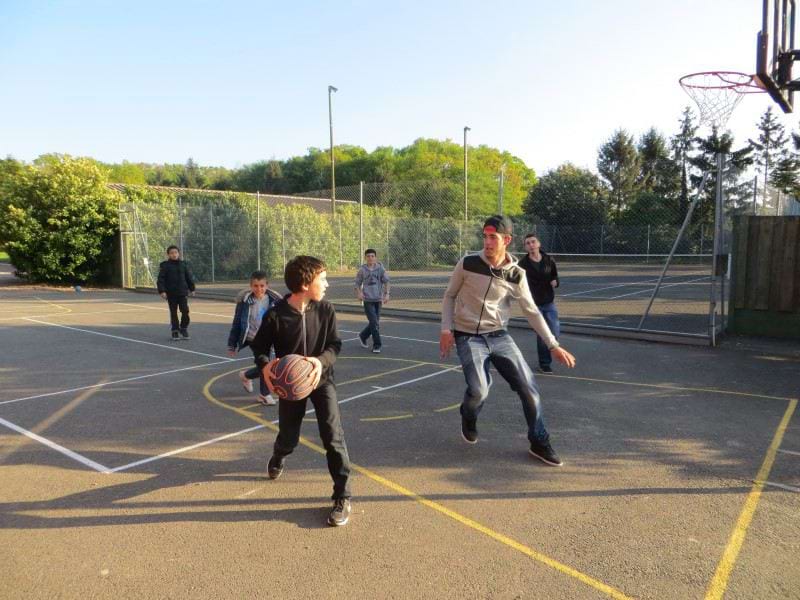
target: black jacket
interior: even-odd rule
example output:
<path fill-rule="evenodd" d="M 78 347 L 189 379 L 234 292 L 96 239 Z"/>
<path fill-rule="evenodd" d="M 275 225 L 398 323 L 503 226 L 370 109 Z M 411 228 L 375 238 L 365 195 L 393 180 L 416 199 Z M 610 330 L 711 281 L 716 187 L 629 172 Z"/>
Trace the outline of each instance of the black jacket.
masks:
<path fill-rule="evenodd" d="M 554 288 L 551 283 L 554 279 L 556 283 L 555 287 L 559 287 L 558 273 L 555 260 L 545 252 L 541 252 L 542 258 L 538 265 L 531 260 L 529 255 L 526 254 L 517 264 L 525 270 L 527 281 L 536 305 L 542 306 L 553 302 L 555 297 Z"/>
<path fill-rule="evenodd" d="M 337 331 L 336 318 L 333 306 L 325 299 L 319 302 L 311 301 L 302 314 L 288 303 L 288 296 L 278 301 L 265 315 L 257 334 L 250 344 L 259 367 L 263 368 L 270 360 L 270 348 L 275 348 L 275 355 L 279 358 L 289 354 L 295 354 L 318 358 L 322 365 L 322 373 L 320 383 L 333 382 L 333 366 L 341 349 L 342 343 Z"/>
<path fill-rule="evenodd" d="M 189 266 L 184 260 L 167 260 L 160 263 L 157 284 L 158 293 L 166 293 L 170 295 L 185 296 L 191 291 L 195 291 L 195 282 Z"/>

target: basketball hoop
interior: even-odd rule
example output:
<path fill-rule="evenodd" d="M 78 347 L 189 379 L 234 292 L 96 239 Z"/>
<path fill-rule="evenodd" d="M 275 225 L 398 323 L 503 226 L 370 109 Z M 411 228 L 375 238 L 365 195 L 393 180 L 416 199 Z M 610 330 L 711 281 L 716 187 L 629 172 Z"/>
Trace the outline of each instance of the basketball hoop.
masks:
<path fill-rule="evenodd" d="M 707 124 L 719 131 L 724 128 L 734 110 L 745 95 L 766 92 L 756 82 L 753 75 L 730 71 L 713 71 L 711 72 L 701 72 L 687 75 L 680 78 L 679 82 L 684 91 L 688 94 L 697 105 L 700 113 L 700 125 Z"/>

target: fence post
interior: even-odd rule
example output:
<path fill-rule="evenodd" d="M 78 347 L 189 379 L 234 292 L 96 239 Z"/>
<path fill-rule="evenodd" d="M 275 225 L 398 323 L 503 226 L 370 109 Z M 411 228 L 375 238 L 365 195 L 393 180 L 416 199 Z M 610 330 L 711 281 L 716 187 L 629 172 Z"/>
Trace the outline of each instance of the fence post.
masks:
<path fill-rule="evenodd" d="M 600 254 L 603 254 L 604 244 L 604 224 L 601 224 L 600 237 Z"/>
<path fill-rule="evenodd" d="M 431 258 L 430 245 L 430 218 L 428 215 L 426 218 L 426 268 L 430 268 L 432 262 Z"/>
<path fill-rule="evenodd" d="M 285 215 L 282 210 L 281 219 L 281 224 L 282 234 L 281 238 L 282 244 L 282 253 L 283 267 L 285 268 L 287 262 L 286 259 L 286 254 L 285 231 Z"/>
<path fill-rule="evenodd" d="M 359 198 L 359 256 L 356 262 L 358 264 L 364 254 L 364 209 L 363 205 L 364 197 L 364 182 L 360 181 Z"/>
<path fill-rule="evenodd" d="M 386 266 L 389 267 L 390 245 L 389 229 L 390 223 L 390 219 L 387 215 L 386 222 Z"/>
<path fill-rule="evenodd" d="M 462 228 L 460 220 L 458 223 L 458 256 L 457 260 L 461 258 L 464 254 L 462 248 Z"/>
<path fill-rule="evenodd" d="M 179 229 L 179 239 L 180 253 L 184 259 L 184 239 L 183 222 L 183 218 L 182 201 L 180 197 L 178 199 L 178 207 Z"/>
<path fill-rule="evenodd" d="M 257 244 L 257 270 L 261 270 L 261 256 L 260 252 L 261 244 L 260 236 L 261 230 L 260 205 L 260 193 L 258 190 L 256 194 L 257 206 L 257 234 L 256 238 Z"/>
<path fill-rule="evenodd" d="M 646 256 L 647 254 L 646 262 L 648 262 L 649 264 L 650 248 L 650 244 L 651 226 L 649 223 L 647 226 L 647 235 Z"/>
<path fill-rule="evenodd" d="M 211 254 L 211 279 L 212 283 L 215 282 L 215 258 L 214 235 L 214 225 L 213 204 L 209 204 L 210 230 Z"/>
<path fill-rule="evenodd" d="M 342 215 L 338 214 L 336 216 L 338 226 L 339 240 L 340 267 L 340 271 L 343 271 L 343 254 L 342 239 L 341 216 Z"/>
<path fill-rule="evenodd" d="M 701 223 L 700 228 L 700 243 L 699 254 L 701 255 L 703 254 L 704 246 L 704 224 Z"/>

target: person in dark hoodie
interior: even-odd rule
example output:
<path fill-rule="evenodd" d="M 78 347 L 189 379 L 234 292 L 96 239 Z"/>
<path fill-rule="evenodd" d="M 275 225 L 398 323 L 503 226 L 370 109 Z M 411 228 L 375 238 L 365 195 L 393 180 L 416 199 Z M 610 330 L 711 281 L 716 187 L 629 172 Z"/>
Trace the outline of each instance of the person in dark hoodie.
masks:
<path fill-rule="evenodd" d="M 236 307 L 228 339 L 228 356 L 235 357 L 238 351 L 250 345 L 256 334 L 267 311 L 281 298 L 279 294 L 270 290 L 266 271 L 258 270 L 251 273 L 249 290 L 244 290 L 236 297 Z M 254 365 L 251 369 L 240 371 L 239 376 L 243 387 L 250 393 L 254 392 L 253 380 L 259 379 L 260 387 L 258 398 L 259 403 L 269 406 L 277 404 L 277 400 L 272 396 L 260 368 Z"/>
<path fill-rule="evenodd" d="M 346 526 L 351 513 L 350 464 L 337 398 L 333 367 L 342 345 L 337 329 L 334 307 L 323 299 L 328 285 L 325 263 L 314 257 L 300 255 L 287 262 L 284 273 L 285 283 L 291 293 L 279 301 L 267 312 L 251 345 L 258 365 L 267 369 L 266 379 L 271 388 L 270 376 L 277 361 L 288 354 L 300 354 L 315 366 L 310 377 L 314 378 L 314 389 L 308 398 L 299 401 L 279 400 L 279 430 L 267 468 L 269 479 L 278 479 L 284 471 L 286 457 L 293 452 L 299 441 L 301 425 L 306 411 L 307 399 L 314 405 L 321 440 L 326 452 L 328 469 L 333 481 L 333 507 L 327 519 L 329 526 Z M 275 350 L 275 359 L 270 361 L 270 348 Z"/>
<path fill-rule="evenodd" d="M 539 239 L 533 234 L 527 234 L 524 239 L 524 246 L 527 252 L 526 256 L 519 261 L 519 266 L 525 270 L 529 288 L 532 294 L 535 304 L 544 318 L 550 330 L 558 341 L 560 334 L 560 327 L 556 305 L 554 289 L 559 286 L 559 278 L 556 262 L 550 255 L 542 251 Z M 537 348 L 539 364 L 539 368 L 542 373 L 552 373 L 552 355 L 544 339 L 537 334 Z"/>
<path fill-rule="evenodd" d="M 157 290 L 161 297 L 168 301 L 171 324 L 171 339 L 176 342 L 181 338 L 185 340 L 190 339 L 188 328 L 190 321 L 187 295 L 194 295 L 195 287 L 194 279 L 189 266 L 186 262 L 180 259 L 180 252 L 177 246 L 172 245 L 167 248 L 168 260 L 160 262 L 157 284 Z M 177 313 L 180 307 L 181 317 L 179 322 Z"/>

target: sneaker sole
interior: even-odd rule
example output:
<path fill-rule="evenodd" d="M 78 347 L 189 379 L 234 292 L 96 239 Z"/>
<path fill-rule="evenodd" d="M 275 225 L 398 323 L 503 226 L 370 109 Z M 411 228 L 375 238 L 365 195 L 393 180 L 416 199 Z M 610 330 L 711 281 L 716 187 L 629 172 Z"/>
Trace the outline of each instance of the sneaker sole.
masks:
<path fill-rule="evenodd" d="M 464 434 L 462 430 L 461 435 L 462 439 L 467 443 L 471 445 L 473 445 L 477 444 L 478 440 L 477 439 L 473 440 L 469 440 Z"/>
<path fill-rule="evenodd" d="M 340 527 L 346 525 L 349 521 L 349 515 L 344 521 L 340 522 L 336 522 L 330 519 L 330 517 L 327 521 L 328 526 L 336 527 Z"/>
<path fill-rule="evenodd" d="M 559 463 L 557 463 L 550 461 L 535 453 L 529 449 L 529 454 L 534 457 L 538 459 L 546 464 L 551 465 L 549 466 L 559 467 L 563 466 L 563 461 Z"/>
<path fill-rule="evenodd" d="M 281 471 L 274 475 L 273 474 L 268 472 L 267 474 L 269 479 L 272 480 L 276 480 L 280 478 L 283 472 L 283 470 L 281 470 Z"/>
<path fill-rule="evenodd" d="M 254 387 L 250 381 L 240 375 L 240 381 L 242 385 L 243 388 L 249 393 L 253 393 L 254 391 Z"/>

